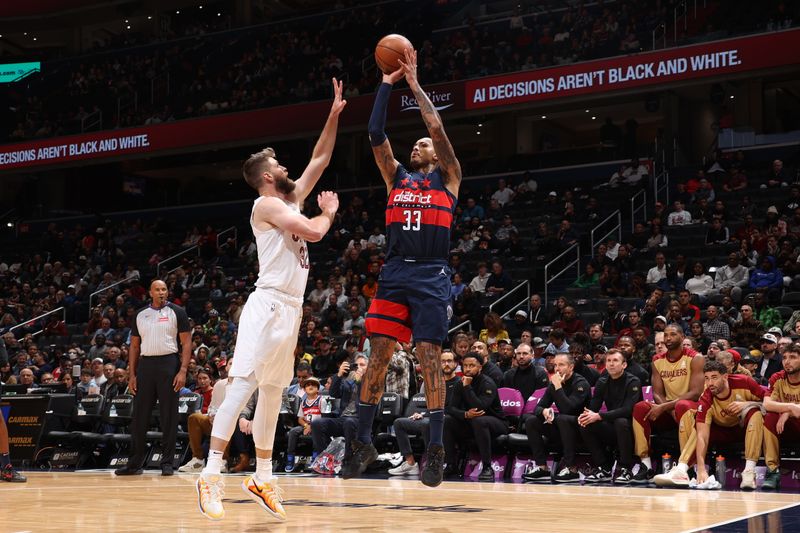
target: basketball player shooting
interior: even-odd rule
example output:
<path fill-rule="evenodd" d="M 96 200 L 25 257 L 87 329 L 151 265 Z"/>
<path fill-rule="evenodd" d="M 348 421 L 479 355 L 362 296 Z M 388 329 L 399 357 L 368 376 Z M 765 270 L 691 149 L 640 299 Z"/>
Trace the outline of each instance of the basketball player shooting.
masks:
<path fill-rule="evenodd" d="M 442 443 L 444 419 L 445 387 L 440 362 L 441 345 L 448 333 L 448 304 L 450 297 L 450 273 L 448 258 L 451 225 L 461 179 L 461 168 L 443 126 L 442 119 L 419 83 L 417 77 L 417 52 L 410 48 L 405 50 L 405 61 L 400 61 L 400 68 L 390 74 L 385 74 L 378 90 L 369 124 L 369 135 L 375 159 L 387 187 L 388 201 L 386 212 L 387 251 L 386 260 L 380 274 L 377 294 L 370 306 L 366 320 L 371 347 L 371 357 L 361 386 L 358 410 L 358 434 L 342 464 L 342 476 L 347 479 L 360 475 L 378 455 L 371 441 L 373 420 L 384 389 L 387 367 L 398 341 L 409 342 L 412 334 L 417 346 L 416 353 L 421 363 L 430 418 L 430 443 L 426 452 L 427 460 L 420 476 L 422 483 L 433 488 L 442 482 L 444 454 Z M 430 137 L 423 137 L 414 144 L 410 156 L 410 171 L 396 160 L 385 132 L 386 110 L 392 86 L 402 78 L 406 80 L 417 101 Z"/>
<path fill-rule="evenodd" d="M 245 493 L 273 516 L 284 521 L 286 517 L 281 494 L 272 474 L 272 449 L 284 386 L 289 384 L 293 374 L 294 351 L 301 319 L 303 298 L 309 270 L 309 259 L 306 241 L 319 242 L 329 230 L 339 205 L 338 196 L 332 192 L 321 192 L 316 199 L 322 214 L 310 219 L 299 213 L 304 200 L 313 189 L 330 160 L 335 142 L 339 116 L 347 103 L 342 98 L 342 83 L 333 79 L 335 97 L 326 123 L 306 169 L 297 181 L 290 179 L 286 168 L 279 163 L 270 147 L 252 155 L 243 165 L 244 180 L 260 194 L 253 204 L 250 222 L 256 241 L 259 269 L 258 278 L 242 312 L 230 375 L 234 378 L 227 388 L 225 398 L 214 419 L 208 461 L 196 484 L 198 503 L 201 513 L 212 521 L 224 518 L 222 499 L 224 484 L 221 474 L 223 454 L 242 409 L 254 391 L 259 390 L 252 430 L 256 451 L 257 465 L 255 474 L 246 478 L 242 484 Z"/>

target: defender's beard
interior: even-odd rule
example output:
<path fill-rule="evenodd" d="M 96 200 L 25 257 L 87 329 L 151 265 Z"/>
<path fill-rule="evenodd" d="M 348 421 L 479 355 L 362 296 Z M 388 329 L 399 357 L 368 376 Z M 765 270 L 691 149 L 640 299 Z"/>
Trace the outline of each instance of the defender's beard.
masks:
<path fill-rule="evenodd" d="M 296 184 L 295 182 L 287 177 L 275 178 L 275 186 L 277 191 L 283 194 L 290 194 L 295 190 Z"/>

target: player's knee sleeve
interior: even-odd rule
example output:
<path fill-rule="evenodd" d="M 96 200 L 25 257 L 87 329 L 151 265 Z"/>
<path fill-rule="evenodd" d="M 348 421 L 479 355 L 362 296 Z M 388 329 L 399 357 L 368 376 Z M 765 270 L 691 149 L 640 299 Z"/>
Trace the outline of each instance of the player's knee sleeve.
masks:
<path fill-rule="evenodd" d="M 634 405 L 633 414 L 633 418 L 640 423 L 644 422 L 651 408 L 651 404 L 644 401 L 640 401 Z"/>
<path fill-rule="evenodd" d="M 277 422 L 279 415 L 282 398 L 283 387 L 266 384 L 259 386 L 259 397 L 253 420 L 253 439 L 256 448 L 262 450 L 272 450 L 276 431 Z"/>
<path fill-rule="evenodd" d="M 232 382 L 227 387 L 225 393 L 225 398 L 222 403 L 215 416 L 211 436 L 225 441 L 229 441 L 238 421 L 239 415 L 250 397 L 257 386 L 254 374 L 250 374 L 247 378 L 238 377 L 234 377 Z"/>

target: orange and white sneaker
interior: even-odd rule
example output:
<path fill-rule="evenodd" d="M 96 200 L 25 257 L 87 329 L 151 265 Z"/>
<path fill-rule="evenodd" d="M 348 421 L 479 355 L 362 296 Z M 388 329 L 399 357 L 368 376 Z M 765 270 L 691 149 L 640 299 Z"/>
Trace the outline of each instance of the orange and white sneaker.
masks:
<path fill-rule="evenodd" d="M 221 499 L 224 495 L 224 482 L 221 475 L 205 474 L 201 474 L 196 481 L 196 488 L 198 500 L 198 506 L 201 513 L 207 518 L 215 521 L 222 520 L 225 514 Z"/>
<path fill-rule="evenodd" d="M 281 521 L 286 520 L 286 513 L 282 504 L 283 498 L 281 489 L 277 485 L 277 480 L 273 478 L 268 482 L 261 482 L 252 475 L 246 478 L 242 483 L 242 488 L 247 495 L 273 516 Z"/>

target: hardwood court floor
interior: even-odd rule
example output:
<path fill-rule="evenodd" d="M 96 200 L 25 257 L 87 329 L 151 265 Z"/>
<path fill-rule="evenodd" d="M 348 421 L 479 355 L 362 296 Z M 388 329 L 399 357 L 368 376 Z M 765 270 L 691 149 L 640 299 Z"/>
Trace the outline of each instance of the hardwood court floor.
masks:
<path fill-rule="evenodd" d="M 219 523 L 207 520 L 197 511 L 192 475 L 179 474 L 167 479 L 152 473 L 137 477 L 115 478 L 111 472 L 49 473 L 31 472 L 27 484 L 0 483 L 0 532 L 184 532 L 306 532 L 323 533 L 344 531 L 361 532 L 531 532 L 671 532 L 688 531 L 800 504 L 800 495 L 784 493 L 673 490 L 603 486 L 567 486 L 446 482 L 437 489 L 428 489 L 415 480 L 362 479 L 345 481 L 338 478 L 300 477 L 280 477 L 285 492 L 288 521 L 279 523 L 248 499 L 240 489 L 241 476 L 226 476 L 225 519 Z"/>

